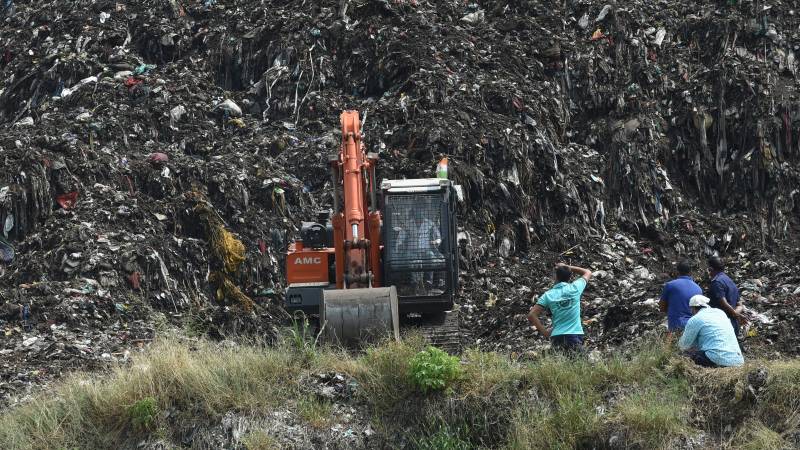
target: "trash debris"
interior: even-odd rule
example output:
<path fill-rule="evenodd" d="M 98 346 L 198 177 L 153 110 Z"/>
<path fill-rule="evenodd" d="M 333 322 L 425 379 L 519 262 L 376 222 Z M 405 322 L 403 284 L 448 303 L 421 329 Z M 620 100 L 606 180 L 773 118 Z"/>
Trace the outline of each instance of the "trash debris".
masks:
<path fill-rule="evenodd" d="M 155 166 L 161 166 L 169 162 L 169 158 L 167 154 L 159 152 L 154 152 L 147 157 L 147 161 L 151 164 Z"/>
<path fill-rule="evenodd" d="M 0 235 L 0 262 L 5 264 L 9 264 L 13 262 L 15 254 L 14 246 Z"/>
<path fill-rule="evenodd" d="M 602 9 L 596 18 L 594 22 L 597 23 L 603 21 L 611 10 L 612 10 L 612 6 L 610 4 L 606 4 Z"/>
<path fill-rule="evenodd" d="M 607 37 L 605 36 L 600 28 L 599 28 L 595 30 L 591 37 L 591 40 L 599 40 Z"/>
<path fill-rule="evenodd" d="M 142 75 L 146 74 L 152 70 L 156 68 L 156 66 L 155 65 L 147 64 L 141 64 L 134 69 L 133 74 L 139 76 L 137 75 Z"/>
<path fill-rule="evenodd" d="M 229 99 L 227 99 L 216 106 L 216 108 L 223 111 L 227 113 L 234 118 L 241 117 L 242 111 L 240 107 L 233 101 Z"/>
<path fill-rule="evenodd" d="M 74 208 L 77 202 L 78 198 L 78 192 L 76 191 L 58 195 L 56 198 L 56 202 L 64 209 L 67 210 Z"/>
<path fill-rule="evenodd" d="M 29 116 L 22 119 L 15 123 L 15 126 L 22 127 L 29 126 L 33 126 L 34 124 L 34 118 Z"/>
<path fill-rule="evenodd" d="M 179 105 L 170 110 L 170 115 L 171 125 L 173 126 L 180 121 L 182 117 L 186 114 L 186 110 L 184 106 Z"/>
<path fill-rule="evenodd" d="M 485 18 L 485 10 L 479 10 L 474 12 L 473 12 L 466 15 L 461 18 L 462 22 L 473 24 L 484 22 Z"/>

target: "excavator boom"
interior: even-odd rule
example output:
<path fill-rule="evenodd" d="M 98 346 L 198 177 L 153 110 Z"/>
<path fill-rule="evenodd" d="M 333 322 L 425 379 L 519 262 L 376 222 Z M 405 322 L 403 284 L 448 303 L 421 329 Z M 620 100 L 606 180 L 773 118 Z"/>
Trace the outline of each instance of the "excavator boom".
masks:
<path fill-rule="evenodd" d="M 376 200 L 375 171 L 376 155 L 366 153 L 362 140 L 358 111 L 344 111 L 341 115 L 342 138 L 338 158 L 331 158 L 332 179 L 334 186 L 334 206 L 338 207 L 338 187 L 342 188 L 343 204 L 340 211 L 334 211 L 333 221 L 337 290 L 324 290 L 320 307 L 320 316 L 326 335 L 329 339 L 345 343 L 357 343 L 364 335 L 392 331 L 395 339 L 399 339 L 398 303 L 396 289 L 380 287 L 381 274 L 380 253 L 380 233 L 381 217 Z"/>

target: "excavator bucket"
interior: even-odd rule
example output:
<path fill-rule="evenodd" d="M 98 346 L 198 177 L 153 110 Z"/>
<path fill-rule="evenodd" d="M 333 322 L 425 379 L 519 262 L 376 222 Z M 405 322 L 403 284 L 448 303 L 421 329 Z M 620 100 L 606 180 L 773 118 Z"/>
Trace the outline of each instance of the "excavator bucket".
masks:
<path fill-rule="evenodd" d="M 395 286 L 383 288 L 364 288 L 356 289 L 324 290 L 320 309 L 320 321 L 323 327 L 323 335 L 326 341 L 349 347 L 357 346 L 360 342 L 390 336 L 394 339 L 399 341 L 399 317 L 397 292 Z"/>

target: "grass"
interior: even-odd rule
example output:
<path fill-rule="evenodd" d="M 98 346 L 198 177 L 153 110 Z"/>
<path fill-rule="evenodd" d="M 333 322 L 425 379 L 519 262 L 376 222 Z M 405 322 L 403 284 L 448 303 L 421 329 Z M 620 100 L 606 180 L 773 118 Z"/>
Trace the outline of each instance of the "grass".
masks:
<path fill-rule="evenodd" d="M 332 414 L 332 402 L 325 400 L 321 400 L 311 396 L 300 399 L 298 405 L 298 413 L 300 417 L 312 427 L 319 430 L 327 428 L 333 419 Z"/>
<path fill-rule="evenodd" d="M 246 450 L 278 450 L 280 447 L 268 432 L 261 430 L 254 430 L 245 435 L 242 439 L 242 444 Z"/>
<path fill-rule="evenodd" d="M 648 389 L 643 392 L 636 392 L 624 398 L 614 409 L 612 423 L 613 427 L 624 432 L 626 442 L 645 448 L 667 448 L 670 439 L 683 435 L 687 436 L 693 434 L 691 428 L 685 425 L 689 418 L 689 412 L 685 401 L 688 388 L 685 384 L 675 381 L 676 386 L 665 386 L 664 390 L 652 388 Z"/>
<path fill-rule="evenodd" d="M 445 423 L 436 423 L 434 431 L 430 432 L 421 438 L 414 441 L 414 447 L 420 450 L 471 450 L 473 447 L 471 443 L 463 437 L 467 433 L 462 430 L 454 430 Z"/>
<path fill-rule="evenodd" d="M 783 438 L 781 434 L 771 429 L 758 420 L 753 420 L 747 422 L 735 435 L 732 441 L 732 447 L 744 450 L 783 450 L 791 447 Z"/>
<path fill-rule="evenodd" d="M 267 416 L 276 409 L 291 410 L 311 434 L 329 429 L 337 420 L 332 403 L 309 392 L 305 382 L 321 372 L 336 372 L 353 378 L 357 389 L 350 405 L 371 414 L 374 428 L 389 440 L 405 436 L 391 445 L 428 449 L 495 448 L 522 449 L 568 449 L 607 446 L 630 448 L 669 448 L 681 440 L 697 438 L 711 448 L 791 448 L 800 432 L 800 360 L 754 361 L 741 368 L 709 370 L 695 367 L 668 348 L 654 343 L 594 362 L 551 355 L 524 362 L 496 353 L 467 350 L 461 357 L 462 375 L 445 391 L 424 393 L 413 383 L 409 364 L 426 343 L 413 337 L 401 343 L 387 342 L 355 355 L 319 346 L 301 325 L 275 348 L 252 344 L 216 344 L 201 340 L 161 339 L 127 364 L 102 375 L 75 374 L 24 404 L 0 413 L 0 448 L 29 449 L 130 447 L 149 437 L 180 444 L 182 426 L 213 426 L 228 412 Z M 251 430 L 238 440 L 247 449 L 279 448 L 281 444 L 268 430 Z"/>
<path fill-rule="evenodd" d="M 117 368 L 100 380 L 88 375 L 76 375 L 63 381 L 50 393 L 44 394 L 0 417 L 0 448 L 36 449 L 41 448 L 110 448 L 121 442 L 132 442 L 160 424 L 157 410 L 176 410 L 175 420 L 199 416 L 216 417 L 230 410 L 247 410 L 268 408 L 285 401 L 294 395 L 295 380 L 299 375 L 299 369 L 292 362 L 292 355 L 286 352 L 249 346 L 221 347 L 203 341 L 191 343 L 166 340 L 157 343 L 145 354 L 138 357 L 131 366 Z M 147 427 L 130 426 L 138 421 Z"/>

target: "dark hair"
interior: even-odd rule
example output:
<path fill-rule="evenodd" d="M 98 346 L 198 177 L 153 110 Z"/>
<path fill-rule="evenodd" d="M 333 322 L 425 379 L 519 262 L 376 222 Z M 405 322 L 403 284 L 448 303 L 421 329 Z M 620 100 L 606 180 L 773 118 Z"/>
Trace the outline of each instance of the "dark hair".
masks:
<path fill-rule="evenodd" d="M 569 282 L 571 278 L 571 272 L 569 268 L 565 266 L 560 266 L 555 269 L 555 274 L 557 281 L 562 282 Z"/>
<path fill-rule="evenodd" d="M 690 275 L 693 269 L 693 265 L 691 261 L 687 259 L 683 259 L 677 263 L 677 271 L 679 275 Z"/>
<path fill-rule="evenodd" d="M 708 259 L 708 266 L 712 269 L 719 271 L 723 271 L 724 269 L 724 263 L 721 258 L 717 256 L 713 256 Z"/>

